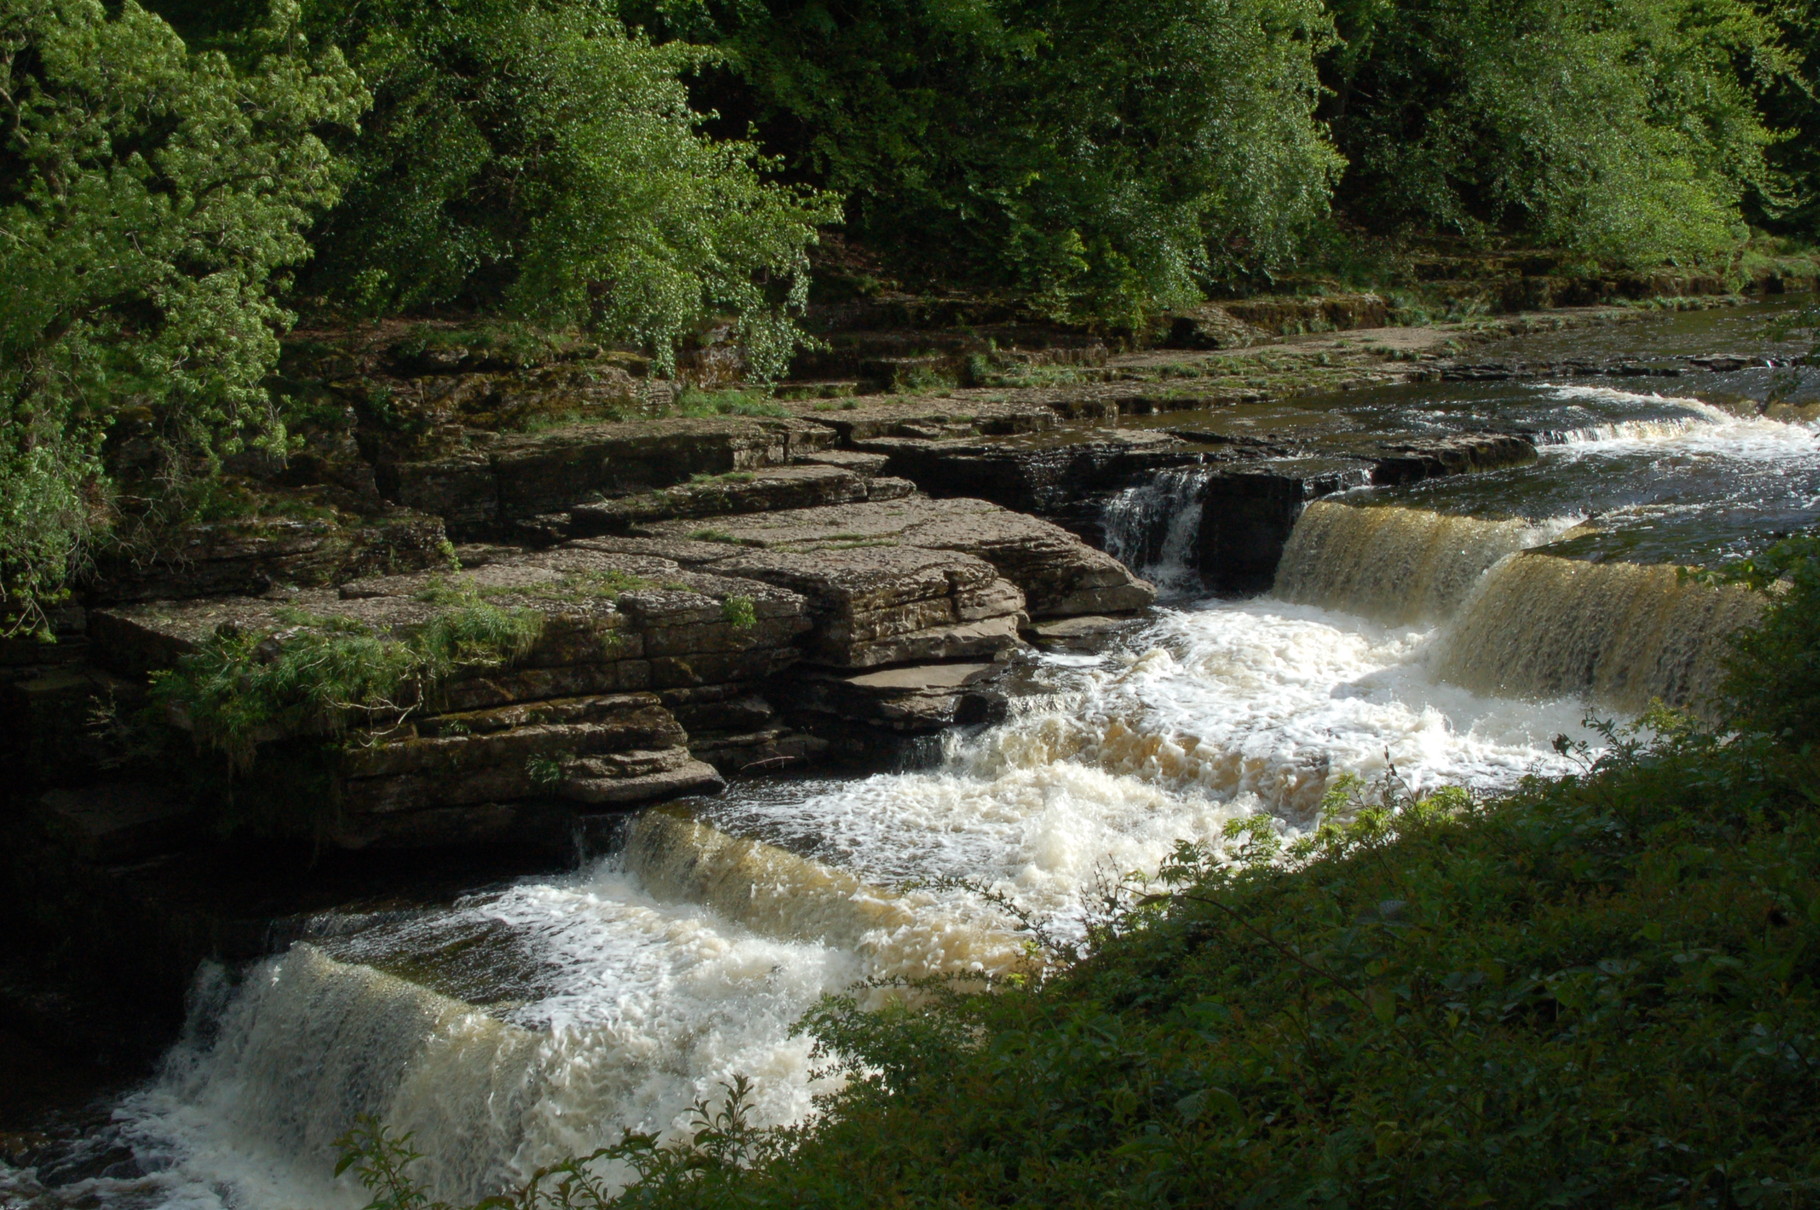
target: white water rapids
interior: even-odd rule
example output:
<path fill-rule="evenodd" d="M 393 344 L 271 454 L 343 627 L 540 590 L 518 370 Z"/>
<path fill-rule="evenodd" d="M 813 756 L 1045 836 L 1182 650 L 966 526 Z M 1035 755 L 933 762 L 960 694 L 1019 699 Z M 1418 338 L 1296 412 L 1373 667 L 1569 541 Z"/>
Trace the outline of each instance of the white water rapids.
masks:
<path fill-rule="evenodd" d="M 1016 924 L 977 891 L 1007 896 L 1052 930 L 1077 933 L 1100 885 L 1156 868 L 1183 839 L 1217 846 L 1228 820 L 1262 811 L 1290 832 L 1312 826 L 1323 792 L 1338 774 L 1395 775 L 1416 792 L 1454 783 L 1485 791 L 1564 768 L 1552 737 L 1587 738 L 1584 701 L 1623 681 L 1616 705 L 1634 709 L 1639 685 L 1675 691 L 1704 676 L 1724 634 L 1749 612 L 1664 570 L 1579 563 L 1524 551 L 1567 534 L 1582 516 L 1481 519 L 1350 499 L 1311 506 L 1291 542 L 1275 596 L 1162 610 L 1133 638 L 1099 656 L 1041 656 L 1030 675 L 1047 690 L 1020 700 L 1010 721 L 975 735 L 950 735 L 933 767 L 861 778 L 754 783 L 717 800 L 646 814 L 621 852 L 567 876 L 535 879 L 363 933 L 302 943 L 233 979 L 208 975 L 188 1035 L 156 1081 L 118 1106 L 115 1128 L 147 1174 L 85 1181 L 58 1194 L 113 1207 L 358 1207 L 365 1199 L 350 1178 L 333 1179 L 334 1139 L 365 1112 L 409 1132 L 434 1195 L 469 1201 L 522 1180 L 540 1165 L 615 1141 L 625 1128 L 673 1133 L 736 1072 L 752 1078 L 759 1122 L 802 1121 L 827 1083 L 794 1023 L 823 996 L 880 976 L 1010 971 L 1026 960 Z M 1545 458 L 1595 459 L 1646 447 L 1658 458 L 1786 458 L 1813 434 L 1691 411 L 1693 419 L 1575 434 Z M 1621 661 L 1645 661 L 1667 633 L 1681 646 L 1661 685 Z M 1567 663 L 1536 654 L 1576 626 Z M 1179 506 L 1155 550 L 1181 545 Z M 1177 472 L 1163 491 L 1175 500 L 1197 477 Z M 1659 628 L 1634 652 L 1640 617 Z M 28 1178 L 0 1174 L 0 1199 Z"/>

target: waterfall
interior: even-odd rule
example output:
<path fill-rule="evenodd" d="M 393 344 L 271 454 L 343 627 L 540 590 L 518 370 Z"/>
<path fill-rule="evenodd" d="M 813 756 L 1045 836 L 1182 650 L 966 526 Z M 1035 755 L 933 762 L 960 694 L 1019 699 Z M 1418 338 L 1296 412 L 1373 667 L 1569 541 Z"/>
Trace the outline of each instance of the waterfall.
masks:
<path fill-rule="evenodd" d="M 176 1095 L 198 1108 L 213 1129 L 206 1145 L 181 1148 L 192 1153 L 239 1152 L 241 1182 L 305 1204 L 345 1204 L 353 1192 L 326 1185 L 338 1154 L 334 1141 L 363 1115 L 377 1116 L 396 1132 L 412 1132 L 415 1147 L 424 1154 L 414 1171 L 441 1195 L 470 1201 L 509 1183 L 508 1163 L 521 1141 L 538 1046 L 537 1035 L 410 981 L 361 964 L 338 961 L 305 942 L 251 970 L 212 1027 L 212 1047 L 192 1040 L 174 1054 L 161 1085 L 139 1099 L 154 1102 Z M 142 1124 L 154 1154 L 169 1147 Z M 291 1182 L 271 1175 L 275 1168 L 296 1174 Z"/>
<path fill-rule="evenodd" d="M 1166 593 L 1188 593 L 1200 588 L 1196 547 L 1201 525 L 1205 486 L 1211 470 L 1203 464 L 1164 470 L 1143 483 L 1123 490 L 1107 502 L 1103 516 L 1107 551 Z"/>
<path fill-rule="evenodd" d="M 1676 566 L 1589 562 L 1536 553 L 1514 555 L 1492 569 L 1434 653 L 1438 676 L 1482 694 L 1537 699 L 1582 695 L 1619 710 L 1639 711 L 1655 699 L 1698 709 L 1711 702 L 1722 679 L 1728 637 L 1760 616 L 1761 597 L 1741 587 L 1713 587 L 1685 578 Z"/>
<path fill-rule="evenodd" d="M 1436 621 L 1451 614 L 1489 568 L 1506 556 L 1555 537 L 1568 523 L 1542 525 L 1520 520 L 1488 520 L 1392 506 L 1355 507 L 1329 500 L 1310 503 L 1296 522 L 1278 571 L 1273 593 L 1280 600 L 1338 609 L 1390 624 Z"/>
<path fill-rule="evenodd" d="M 1579 445 L 1628 440 L 1653 440 L 1677 437 L 1696 427 L 1715 423 L 1709 417 L 1689 417 L 1621 420 L 1562 429 L 1544 430 L 1531 435 L 1537 445 Z"/>
<path fill-rule="evenodd" d="M 767 936 L 818 940 L 862 954 L 876 975 L 917 978 L 935 975 L 1008 974 L 1029 969 L 1024 941 L 1010 932 L 986 929 L 934 908 L 928 897 L 904 895 L 862 882 L 854 876 L 763 842 L 729 836 L 678 808 L 657 808 L 644 813 L 630 828 L 625 855 L 626 866 L 653 893 L 663 898 L 701 903 L 724 917 Z"/>
<path fill-rule="evenodd" d="M 365 1201 L 349 1180 L 331 1181 L 337 1139 L 364 1115 L 373 1115 L 422 1154 L 410 1170 L 432 1196 L 463 1204 L 509 1189 L 542 1166 L 614 1143 L 625 1129 L 671 1134 L 689 1127 L 692 1106 L 738 1072 L 754 1080 L 754 1120 L 779 1125 L 803 1120 L 828 1082 L 809 1042 L 791 1027 L 823 997 L 871 982 L 867 1004 L 905 998 L 890 980 L 1027 972 L 1033 968 L 1024 938 L 1002 924 L 964 917 L 931 891 L 892 891 L 768 844 L 729 836 L 674 806 L 633 819 L 623 854 L 563 880 L 532 881 L 434 913 L 387 922 L 344 938 L 333 928 L 253 967 L 238 985 L 202 1002 L 159 1081 L 123 1105 L 121 1133 L 148 1162 L 147 1204 L 357 1206 Z M 602 1175 L 617 1183 L 631 1174 L 611 1169 Z"/>

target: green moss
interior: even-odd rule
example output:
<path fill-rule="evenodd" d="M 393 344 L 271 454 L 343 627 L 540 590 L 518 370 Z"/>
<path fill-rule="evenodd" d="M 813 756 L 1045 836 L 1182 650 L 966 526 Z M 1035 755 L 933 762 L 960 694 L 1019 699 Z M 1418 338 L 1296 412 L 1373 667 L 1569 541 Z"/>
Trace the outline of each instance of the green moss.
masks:
<path fill-rule="evenodd" d="M 553 602 L 584 603 L 595 601 L 617 602 L 623 594 L 653 587 L 655 582 L 617 569 L 569 572 L 553 582 L 512 586 L 498 591 L 502 594 Z"/>

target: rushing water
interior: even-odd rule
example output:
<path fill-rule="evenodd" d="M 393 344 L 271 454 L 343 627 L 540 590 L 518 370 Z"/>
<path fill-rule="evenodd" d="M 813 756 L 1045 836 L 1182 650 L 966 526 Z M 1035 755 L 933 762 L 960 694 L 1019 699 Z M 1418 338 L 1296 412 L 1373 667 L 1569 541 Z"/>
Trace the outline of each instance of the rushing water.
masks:
<path fill-rule="evenodd" d="M 1339 432 L 1392 412 L 1445 430 L 1516 416 L 1547 441 L 1538 465 L 1387 492 L 1354 492 L 1310 506 L 1293 534 L 1273 593 L 1250 601 L 1184 600 L 1102 654 L 1033 657 L 1011 719 L 984 732 L 950 736 L 922 767 L 869 777 L 760 782 L 639 816 L 620 851 L 563 877 L 534 878 L 445 907 L 379 920 L 323 918 L 308 939 L 244 972 L 204 972 L 190 1028 L 158 1079 L 117 1106 L 114 1127 L 92 1146 L 130 1146 L 139 1168 L 65 1187 L 57 1204 L 262 1208 L 359 1206 L 360 1190 L 331 1176 L 335 1138 L 364 1112 L 413 1133 L 423 1177 L 438 1196 L 472 1199 L 523 1178 L 540 1165 L 614 1141 L 623 1128 L 674 1132 L 736 1072 L 752 1078 L 759 1121 L 801 1121 L 829 1080 L 792 1024 L 822 996 L 897 975 L 1009 973 L 1030 961 L 1007 900 L 1054 933 L 1078 933 L 1107 883 L 1156 868 L 1182 840 L 1218 847 L 1228 820 L 1263 812 L 1287 832 L 1309 828 L 1335 775 L 1396 776 L 1415 791 L 1456 783 L 1487 791 L 1564 765 L 1552 738 L 1597 739 L 1581 723 L 1587 709 L 1632 712 L 1656 695 L 1695 705 L 1715 687 L 1725 635 L 1754 614 L 1750 597 L 1688 580 L 1675 565 L 1751 550 L 1820 516 L 1820 449 L 1810 428 L 1717 409 L 1681 381 L 1670 391 L 1563 382 L 1396 391 L 1297 407 Z M 1113 544 L 1187 593 L 1202 467 L 1185 467 L 1119 497 L 1106 517 Z M 29 1175 L 13 1174 L 0 1189 L 29 1190 Z"/>

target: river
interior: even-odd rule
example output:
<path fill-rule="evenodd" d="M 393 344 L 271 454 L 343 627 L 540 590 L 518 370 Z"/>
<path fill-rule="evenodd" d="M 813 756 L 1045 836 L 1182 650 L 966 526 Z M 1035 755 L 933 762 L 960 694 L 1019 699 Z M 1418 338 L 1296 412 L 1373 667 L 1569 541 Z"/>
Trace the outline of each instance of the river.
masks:
<path fill-rule="evenodd" d="M 1384 424 L 1441 432 L 1519 424 L 1544 442 L 1535 465 L 1325 498 L 1302 513 L 1271 593 L 1244 601 L 1205 598 L 1186 559 L 1198 518 L 1192 467 L 1169 472 L 1113 501 L 1108 530 L 1155 553 L 1143 570 L 1169 591 L 1162 606 L 1097 651 L 1032 654 L 1019 669 L 1011 718 L 988 729 L 951 733 L 896 772 L 744 782 L 719 799 L 686 801 L 640 815 L 612 849 L 559 876 L 532 877 L 411 912 L 323 914 L 285 951 L 247 969 L 201 971 L 187 1031 L 152 1082 L 122 1097 L 74 1154 L 120 1158 L 45 1194 L 30 1173 L 0 1173 L 0 1194 L 56 1206 L 359 1207 L 361 1190 L 332 1176 L 336 1138 L 363 1112 L 413 1134 L 420 1176 L 437 1196 L 471 1200 L 522 1179 L 540 1165 L 614 1141 L 623 1128 L 674 1132 L 736 1072 L 751 1078 L 760 1122 L 802 1121 L 830 1078 L 793 1024 L 823 996 L 893 976 L 1012 971 L 1029 962 L 1025 929 L 1077 938 L 1111 886 L 1154 870 L 1182 840 L 1219 848 L 1229 821 L 1261 814 L 1286 835 L 1314 826 L 1324 792 L 1342 772 L 1423 792 L 1450 784 L 1485 793 L 1570 767 L 1555 737 L 1598 743 L 1587 716 L 1625 719 L 1659 696 L 1699 709 L 1719 683 L 1725 635 L 1755 615 L 1750 596 L 1689 581 L 1676 567 L 1739 557 L 1820 520 L 1820 442 L 1807 423 L 1759 415 L 1772 396 L 1809 403 L 1818 393 L 1768 366 L 1651 376 L 1644 373 L 1407 386 L 1155 421 L 1318 436 Z M 1773 351 L 1762 305 L 1527 339 L 1474 355 L 1536 361 Z"/>

